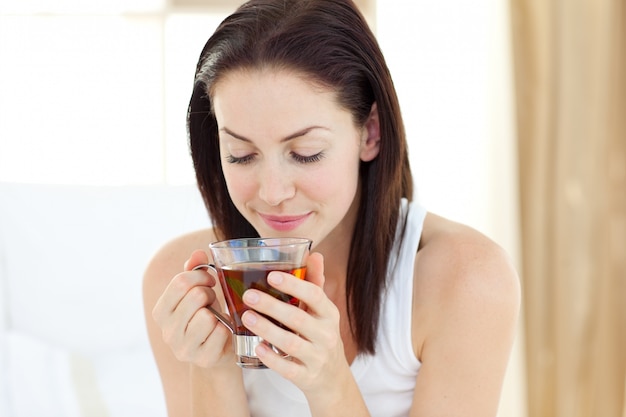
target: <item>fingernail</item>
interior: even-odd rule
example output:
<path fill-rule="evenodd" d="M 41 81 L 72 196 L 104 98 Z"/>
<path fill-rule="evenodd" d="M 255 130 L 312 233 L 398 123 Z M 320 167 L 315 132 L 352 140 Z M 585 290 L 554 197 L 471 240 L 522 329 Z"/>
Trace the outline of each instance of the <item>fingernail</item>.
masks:
<path fill-rule="evenodd" d="M 264 344 L 262 343 L 258 345 L 257 345 L 255 349 L 255 353 L 260 357 L 264 356 L 269 352 L 269 348 Z"/>
<path fill-rule="evenodd" d="M 259 295 L 254 291 L 246 291 L 243 295 L 243 301 L 247 304 L 255 304 L 257 303 L 259 299 Z"/>
<path fill-rule="evenodd" d="M 273 272 L 269 274 L 268 278 L 268 282 L 273 283 L 271 284 L 277 285 L 281 284 L 283 282 L 283 278 L 281 273 L 277 272 Z"/>
<path fill-rule="evenodd" d="M 257 318 L 254 313 L 248 311 L 243 314 L 242 319 L 243 323 L 248 326 L 252 326 L 257 323 Z"/>

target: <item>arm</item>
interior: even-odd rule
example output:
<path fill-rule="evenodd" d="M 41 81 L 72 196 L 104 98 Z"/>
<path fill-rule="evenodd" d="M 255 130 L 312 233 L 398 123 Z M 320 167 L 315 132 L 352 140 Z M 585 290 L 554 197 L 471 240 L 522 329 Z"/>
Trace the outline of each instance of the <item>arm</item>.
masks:
<path fill-rule="evenodd" d="M 518 277 L 507 256 L 499 247 L 485 237 L 468 228 L 455 226 L 454 231 L 426 237 L 427 244 L 421 249 L 416 260 L 413 325 L 414 346 L 422 364 L 417 378 L 411 417 L 476 416 L 496 416 L 501 388 L 514 336 L 520 303 L 520 291 Z"/>
<path fill-rule="evenodd" d="M 168 244 L 156 254 L 146 270 L 143 289 L 146 321 L 150 342 L 162 381 L 169 417 L 201 416 L 227 409 L 226 415 L 249 417 L 241 373 L 235 363 L 230 342 L 231 334 L 204 306 L 216 303 L 216 296 L 212 288 L 216 281 L 204 271 L 190 271 L 198 264 L 207 262 L 207 255 L 202 251 L 195 251 L 187 261 L 188 254 L 195 248 L 205 246 L 207 239 L 206 233 L 185 236 Z"/>

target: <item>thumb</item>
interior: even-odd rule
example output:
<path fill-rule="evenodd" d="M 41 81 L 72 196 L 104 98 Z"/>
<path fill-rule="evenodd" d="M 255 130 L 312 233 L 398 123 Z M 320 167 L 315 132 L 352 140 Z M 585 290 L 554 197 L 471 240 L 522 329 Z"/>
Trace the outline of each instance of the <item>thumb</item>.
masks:
<path fill-rule="evenodd" d="M 324 259 L 321 253 L 316 252 L 310 254 L 307 261 L 307 265 L 306 280 L 322 288 L 324 287 L 325 280 L 324 271 Z"/>
<path fill-rule="evenodd" d="M 184 271 L 190 271 L 199 265 L 205 264 L 209 264 L 209 258 L 206 252 L 202 250 L 195 250 L 190 256 L 188 260 L 184 263 Z"/>

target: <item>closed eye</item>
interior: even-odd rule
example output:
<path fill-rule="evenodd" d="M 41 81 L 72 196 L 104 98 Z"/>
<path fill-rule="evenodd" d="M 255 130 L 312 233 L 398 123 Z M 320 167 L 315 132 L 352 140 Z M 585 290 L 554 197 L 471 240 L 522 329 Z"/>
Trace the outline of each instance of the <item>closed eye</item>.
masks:
<path fill-rule="evenodd" d="M 226 156 L 226 161 L 231 164 L 238 164 L 245 165 L 251 162 L 254 158 L 254 154 L 250 154 L 242 157 L 236 157 L 232 155 L 230 155 Z"/>
<path fill-rule="evenodd" d="M 320 152 L 316 154 L 309 156 L 303 156 L 298 154 L 294 152 L 290 152 L 293 159 L 297 162 L 305 164 L 310 163 L 318 162 L 325 157 L 324 152 Z"/>

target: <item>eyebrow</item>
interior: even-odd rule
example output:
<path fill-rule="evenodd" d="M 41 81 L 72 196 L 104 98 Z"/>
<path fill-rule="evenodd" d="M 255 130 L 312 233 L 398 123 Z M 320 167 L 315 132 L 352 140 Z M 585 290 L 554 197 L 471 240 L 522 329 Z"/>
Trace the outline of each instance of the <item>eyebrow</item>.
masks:
<path fill-rule="evenodd" d="M 311 131 L 317 129 L 329 130 L 330 129 L 320 126 L 311 126 L 293 133 L 281 139 L 281 142 L 286 142 L 305 135 Z M 242 135 L 236 133 L 232 131 L 226 127 L 220 128 L 220 130 L 237 139 L 246 142 L 252 143 L 252 140 Z"/>

